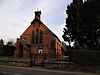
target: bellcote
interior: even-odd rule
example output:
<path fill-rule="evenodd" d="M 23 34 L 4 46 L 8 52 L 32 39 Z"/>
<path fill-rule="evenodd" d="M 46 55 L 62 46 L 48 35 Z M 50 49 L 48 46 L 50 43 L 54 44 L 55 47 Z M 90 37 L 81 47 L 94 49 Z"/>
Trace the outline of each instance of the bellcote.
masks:
<path fill-rule="evenodd" d="M 33 12 L 35 13 L 35 19 L 40 19 L 41 17 L 41 11 L 37 11 Z"/>
<path fill-rule="evenodd" d="M 37 20 L 41 25 L 42 23 L 40 19 L 41 19 L 41 11 L 35 11 L 34 14 L 35 12 L 35 16 L 34 20 L 30 23 L 32 24 L 36 22 Z"/>

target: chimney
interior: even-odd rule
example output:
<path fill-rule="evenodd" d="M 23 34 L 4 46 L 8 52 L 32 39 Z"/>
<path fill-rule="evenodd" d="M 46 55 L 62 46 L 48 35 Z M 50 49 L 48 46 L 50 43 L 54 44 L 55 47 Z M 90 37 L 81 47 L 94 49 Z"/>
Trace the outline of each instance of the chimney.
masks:
<path fill-rule="evenodd" d="M 40 19 L 41 13 L 41 11 L 37 11 L 33 12 L 35 13 L 35 19 Z"/>

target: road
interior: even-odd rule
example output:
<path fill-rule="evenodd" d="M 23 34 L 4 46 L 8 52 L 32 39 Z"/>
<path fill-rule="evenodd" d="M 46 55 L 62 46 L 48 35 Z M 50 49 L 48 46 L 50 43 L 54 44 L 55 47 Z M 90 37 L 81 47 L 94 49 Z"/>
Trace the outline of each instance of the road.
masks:
<path fill-rule="evenodd" d="M 18 67 L 4 66 L 0 66 L 0 75 L 95 75 L 97 74 L 93 74 L 79 73 L 73 72 L 59 71 L 47 70 L 43 69 L 31 68 Z"/>

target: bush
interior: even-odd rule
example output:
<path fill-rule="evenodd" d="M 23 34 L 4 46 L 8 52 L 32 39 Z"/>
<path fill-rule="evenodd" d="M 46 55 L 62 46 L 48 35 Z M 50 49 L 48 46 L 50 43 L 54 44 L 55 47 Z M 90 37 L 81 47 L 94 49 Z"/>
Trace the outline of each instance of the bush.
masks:
<path fill-rule="evenodd" d="M 80 65 L 83 66 L 95 66 L 100 65 L 100 51 L 94 51 L 80 50 L 81 51 L 77 50 L 79 51 L 74 50 L 70 50 L 69 52 L 68 50 L 68 54 L 71 62 L 75 62 L 75 63 Z"/>
<path fill-rule="evenodd" d="M 12 46 L 4 45 L 2 50 L 0 50 L 0 56 L 14 56 L 14 54 L 15 46 Z"/>

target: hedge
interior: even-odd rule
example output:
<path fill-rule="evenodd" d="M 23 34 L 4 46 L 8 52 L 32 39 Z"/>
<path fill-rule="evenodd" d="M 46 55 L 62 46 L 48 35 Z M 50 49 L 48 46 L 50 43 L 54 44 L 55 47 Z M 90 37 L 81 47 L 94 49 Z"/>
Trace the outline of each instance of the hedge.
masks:
<path fill-rule="evenodd" d="M 83 66 L 95 66 L 100 65 L 100 51 L 95 51 L 81 50 L 71 50 L 69 51 L 68 52 L 68 56 L 69 54 L 70 61 Z"/>
<path fill-rule="evenodd" d="M 0 50 L 0 56 L 14 56 L 14 54 L 15 46 L 11 46 L 5 45 L 4 46 L 2 50 Z"/>

